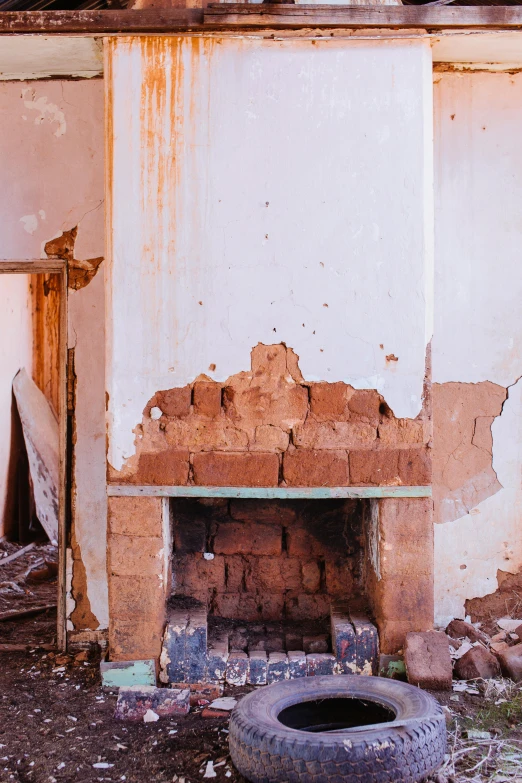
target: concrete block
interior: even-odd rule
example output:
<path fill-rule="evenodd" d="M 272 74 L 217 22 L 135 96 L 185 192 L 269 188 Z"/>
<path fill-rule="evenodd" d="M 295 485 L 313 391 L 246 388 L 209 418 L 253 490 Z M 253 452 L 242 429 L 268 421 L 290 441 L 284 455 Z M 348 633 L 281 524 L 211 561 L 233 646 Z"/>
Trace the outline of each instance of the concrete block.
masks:
<path fill-rule="evenodd" d="M 302 651 L 289 651 L 288 654 L 289 679 L 295 679 L 307 676 L 307 667 L 306 654 Z"/>
<path fill-rule="evenodd" d="M 254 685 L 267 685 L 267 655 L 265 651 L 259 650 L 249 652 L 249 659 L 250 661 L 249 666 L 248 683 Z"/>
<path fill-rule="evenodd" d="M 172 683 L 171 688 L 180 690 L 189 689 L 190 693 L 190 707 L 205 706 L 221 696 L 223 688 L 219 683 L 200 682 L 202 683 Z"/>
<path fill-rule="evenodd" d="M 186 647 L 186 632 L 189 619 L 188 612 L 184 610 L 171 610 L 169 614 L 168 622 L 165 629 L 160 659 L 160 681 L 164 683 L 173 682 L 187 682 Z"/>
<path fill-rule="evenodd" d="M 267 683 L 269 684 L 273 682 L 284 680 L 289 678 L 289 663 L 286 654 L 282 652 L 270 652 L 269 655 L 267 670 Z"/>
<path fill-rule="evenodd" d="M 249 665 L 249 659 L 246 653 L 242 651 L 232 650 L 228 657 L 226 668 L 226 681 L 228 684 L 240 686 L 245 685 L 247 680 Z"/>
<path fill-rule="evenodd" d="M 307 676 L 324 675 L 333 675 L 335 670 L 337 661 L 335 655 L 328 653 L 314 653 L 306 655 L 307 665 Z"/>
<path fill-rule="evenodd" d="M 227 663 L 229 652 L 228 635 L 222 634 L 208 641 L 207 662 L 207 680 L 214 683 L 224 681 L 225 677 Z"/>
<path fill-rule="evenodd" d="M 340 601 L 332 603 L 331 610 L 331 632 L 333 653 L 337 660 L 337 668 L 339 673 L 352 674 L 356 673 L 357 668 L 356 657 L 356 640 L 355 631 L 350 619 L 348 603 Z"/>
<path fill-rule="evenodd" d="M 379 655 L 378 632 L 374 624 L 365 615 L 351 613 L 350 616 L 355 632 L 356 646 L 356 659 L 357 673 L 368 675 L 375 675 L 378 673 Z"/>
<path fill-rule="evenodd" d="M 123 661 L 107 662 L 103 660 L 100 664 L 100 670 L 102 682 L 102 686 L 104 690 L 114 690 L 121 687 L 132 686 L 156 686 L 156 663 L 154 659 L 145 659 L 147 660 Z"/>
<path fill-rule="evenodd" d="M 190 691 L 186 689 L 157 688 L 152 686 L 132 686 L 120 688 L 114 717 L 119 720 L 142 721 L 145 714 L 148 710 L 152 710 L 161 718 L 188 714 L 190 707 Z"/>

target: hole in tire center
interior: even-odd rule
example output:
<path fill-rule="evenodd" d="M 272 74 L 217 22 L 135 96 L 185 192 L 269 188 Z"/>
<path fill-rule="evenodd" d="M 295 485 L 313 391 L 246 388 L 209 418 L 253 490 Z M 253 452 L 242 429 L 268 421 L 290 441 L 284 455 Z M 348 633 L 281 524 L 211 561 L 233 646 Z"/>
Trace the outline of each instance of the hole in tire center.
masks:
<path fill-rule="evenodd" d="M 376 702 L 354 698 L 345 698 L 336 697 L 300 702 L 284 709 L 277 716 L 278 720 L 286 727 L 298 730 L 318 733 L 345 729 L 393 721 L 396 716 L 392 710 Z"/>

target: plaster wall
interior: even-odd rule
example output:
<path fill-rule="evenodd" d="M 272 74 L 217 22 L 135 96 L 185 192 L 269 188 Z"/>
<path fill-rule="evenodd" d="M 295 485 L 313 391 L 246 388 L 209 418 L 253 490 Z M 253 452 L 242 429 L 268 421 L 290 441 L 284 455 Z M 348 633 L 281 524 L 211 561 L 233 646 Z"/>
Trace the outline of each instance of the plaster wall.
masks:
<path fill-rule="evenodd" d="M 31 373 L 32 357 L 32 332 L 31 301 L 28 275 L 0 275 L 0 300 L 2 304 L 0 311 L 0 428 L 2 435 L 0 442 L 0 536 L 5 534 L 9 525 L 11 510 L 9 506 L 11 497 L 9 486 L 11 464 L 10 460 L 14 445 L 12 441 L 14 434 L 12 424 L 13 399 L 12 394 L 12 381 L 18 370 L 24 367 Z"/>
<path fill-rule="evenodd" d="M 367 42 L 186 37 L 109 39 L 105 71 L 109 111 L 108 310 L 107 386 L 109 401 L 109 463 L 118 471 L 134 453 L 134 430 L 150 397 L 159 389 L 184 386 L 202 373 L 219 382 L 249 367 L 254 345 L 284 342 L 298 354 L 302 375 L 309 381 L 343 381 L 357 388 L 376 388 L 399 417 L 415 417 L 420 411 L 426 352 L 432 329 L 432 110 L 431 51 L 426 41 Z"/>
<path fill-rule="evenodd" d="M 103 207 L 103 85 L 101 81 L 53 81 L 0 83 L 0 156 L 5 197 L 0 200 L 0 258 L 45 258 L 44 246 L 47 241 L 78 225 L 75 258 L 84 259 L 104 255 Z M 89 626 L 107 628 L 105 451 L 104 434 L 104 302 L 102 265 L 98 274 L 84 289 L 69 292 L 69 347 L 75 349 L 76 390 L 74 504 L 75 511 L 74 528 L 79 555 L 85 571 L 82 584 L 84 599 L 90 606 Z"/>
<path fill-rule="evenodd" d="M 436 501 L 435 518 L 442 523 L 435 526 L 435 575 L 436 619 L 442 623 L 465 614 L 465 600 L 492 593 L 498 588 L 497 571 L 516 573 L 522 566 L 522 380 L 522 344 L 520 250 L 522 243 L 522 151 L 519 140 L 522 129 L 522 75 L 503 73 L 438 73 L 435 79 L 435 158 L 436 206 L 435 327 L 433 345 L 434 463 L 441 462 L 440 486 L 433 486 Z M 452 469 L 452 459 L 470 466 L 470 444 L 483 448 L 497 478 L 484 485 L 484 474 L 463 476 L 449 492 L 446 473 Z M 451 448 L 445 447 L 445 433 L 461 426 L 461 434 Z M 465 399 L 471 415 L 472 431 L 462 425 L 461 411 Z M 453 404 L 437 407 L 437 395 L 444 394 Z M 474 414 L 473 399 L 478 400 Z"/>

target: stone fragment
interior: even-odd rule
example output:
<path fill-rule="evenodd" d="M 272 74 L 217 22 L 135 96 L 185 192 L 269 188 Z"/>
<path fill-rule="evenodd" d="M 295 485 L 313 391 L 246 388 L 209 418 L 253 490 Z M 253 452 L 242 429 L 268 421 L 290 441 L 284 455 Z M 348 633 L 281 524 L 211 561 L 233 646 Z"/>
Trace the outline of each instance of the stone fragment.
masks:
<path fill-rule="evenodd" d="M 427 632 L 411 632 L 406 635 L 405 652 L 405 662 L 408 680 L 413 685 L 434 690 L 450 690 L 452 683 L 452 666 L 447 636 L 441 632 L 429 631 Z"/>
<path fill-rule="evenodd" d="M 249 674 L 247 679 L 249 684 L 254 685 L 265 685 L 267 682 L 267 665 L 268 665 L 266 652 L 261 650 L 251 651 L 249 654 L 250 661 L 249 666 Z"/>
<path fill-rule="evenodd" d="M 336 659 L 334 655 L 329 653 L 314 653 L 306 655 L 307 663 L 307 676 L 324 675 L 330 675 L 334 674 L 336 667 Z"/>
<path fill-rule="evenodd" d="M 514 632 L 518 638 L 522 641 L 522 625 L 518 625 L 515 629 Z"/>
<path fill-rule="evenodd" d="M 187 689 L 157 688 L 153 686 L 131 686 L 120 688 L 114 717 L 119 720 L 142 721 L 147 711 L 151 710 L 161 718 L 188 714 L 190 707 L 190 691 Z"/>
<path fill-rule="evenodd" d="M 467 680 L 480 678 L 489 679 L 496 677 L 500 674 L 500 668 L 499 663 L 495 656 L 492 654 L 481 645 L 478 645 L 473 647 L 457 660 L 454 671 L 457 678 Z"/>
<path fill-rule="evenodd" d="M 156 686 L 156 662 L 152 659 L 146 660 L 122 661 L 116 661 L 112 662 L 104 661 L 100 662 L 100 670 L 102 681 L 102 686 L 104 690 L 115 690 L 121 687 L 138 686 Z"/>
<path fill-rule="evenodd" d="M 349 607 L 346 602 L 338 601 L 332 603 L 331 610 L 331 626 L 332 648 L 337 661 L 337 668 L 341 673 L 352 674 L 356 673 L 356 644 L 355 631 L 350 620 L 349 613 Z"/>
<path fill-rule="evenodd" d="M 246 653 L 242 651 L 232 650 L 228 657 L 226 669 L 226 682 L 231 685 L 241 686 L 246 684 L 249 666 L 249 659 Z"/>
<path fill-rule="evenodd" d="M 304 651 L 293 650 L 288 652 L 288 658 L 289 678 L 294 679 L 307 676 L 307 664 L 306 655 Z"/>
<path fill-rule="evenodd" d="M 289 669 L 288 658 L 284 652 L 270 652 L 267 667 L 267 683 L 270 684 L 270 683 L 288 679 L 289 675 Z"/>
<path fill-rule="evenodd" d="M 326 635 L 316 635 L 314 636 L 303 636 L 303 647 L 304 651 L 308 654 L 315 653 L 328 653 L 328 639 Z"/>
<path fill-rule="evenodd" d="M 472 642 L 481 642 L 485 644 L 489 643 L 490 639 L 487 634 L 486 634 L 472 624 L 460 619 L 453 619 L 446 628 L 446 634 L 454 638 L 460 638 L 467 637 Z"/>
<path fill-rule="evenodd" d="M 378 633 L 377 629 L 365 615 L 350 612 L 350 618 L 355 631 L 356 643 L 356 663 L 358 673 L 366 675 L 377 674 L 378 670 L 379 645 L 378 640 Z"/>
<path fill-rule="evenodd" d="M 229 652 L 228 636 L 224 633 L 209 640 L 208 644 L 207 659 L 207 678 L 209 682 L 219 682 L 225 679 L 226 668 Z"/>
<path fill-rule="evenodd" d="M 503 674 L 516 682 L 522 681 L 522 644 L 518 644 L 500 652 L 498 656 Z"/>

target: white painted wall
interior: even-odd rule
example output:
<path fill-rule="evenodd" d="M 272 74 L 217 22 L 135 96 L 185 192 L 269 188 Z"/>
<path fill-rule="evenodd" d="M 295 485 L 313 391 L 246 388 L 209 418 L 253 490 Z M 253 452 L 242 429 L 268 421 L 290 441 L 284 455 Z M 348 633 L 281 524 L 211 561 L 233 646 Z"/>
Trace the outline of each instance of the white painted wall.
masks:
<path fill-rule="evenodd" d="M 522 297 L 521 251 L 522 247 L 522 75 L 484 73 L 466 74 L 442 73 L 435 77 L 436 225 L 435 326 L 433 346 L 433 382 L 456 381 L 472 383 L 488 380 L 510 389 L 501 415 L 493 424 L 493 467 L 503 488 L 461 518 L 435 527 L 436 615 L 441 624 L 455 616 L 463 617 L 465 600 L 494 592 L 497 588 L 497 569 L 514 573 L 522 567 L 522 381 L 522 325 L 519 308 Z"/>
<path fill-rule="evenodd" d="M 0 258 L 45 258 L 43 247 L 48 240 L 77 225 L 76 258 L 86 259 L 104 255 L 103 84 L 100 80 L 82 81 L 0 82 L 0 145 L 1 179 L 6 197 L 0 199 Z M 108 626 L 108 613 L 106 566 L 105 418 L 104 401 L 104 295 L 103 263 L 97 277 L 85 289 L 69 292 L 68 347 L 75 347 L 77 384 L 75 490 L 76 532 L 87 574 L 88 597 L 101 629 Z"/>
<path fill-rule="evenodd" d="M 427 41 L 371 42 L 190 38 L 110 39 L 106 72 L 112 114 L 113 150 L 110 164 L 112 228 L 109 238 L 108 317 L 109 462 L 118 470 L 134 450 L 134 432 L 145 404 L 156 390 L 187 384 L 203 371 L 219 381 L 250 366 L 250 350 L 258 343 L 285 342 L 299 354 L 302 373 L 308 380 L 345 381 L 359 388 L 379 388 L 397 416 L 416 416 L 420 409 L 426 345 L 431 336 L 432 264 L 432 112 L 431 53 Z M 394 353 L 399 362 L 387 362 L 384 356 Z"/>
<path fill-rule="evenodd" d="M 11 450 L 12 420 L 12 381 L 18 370 L 25 367 L 30 374 L 32 366 L 32 324 L 29 279 L 27 275 L 0 275 L 0 300 L 2 304 L 0 311 L 0 431 L 3 435 L 0 439 L 0 536 L 5 533 L 4 516 L 8 490 L 8 474 Z"/>

